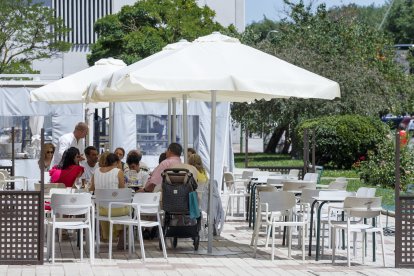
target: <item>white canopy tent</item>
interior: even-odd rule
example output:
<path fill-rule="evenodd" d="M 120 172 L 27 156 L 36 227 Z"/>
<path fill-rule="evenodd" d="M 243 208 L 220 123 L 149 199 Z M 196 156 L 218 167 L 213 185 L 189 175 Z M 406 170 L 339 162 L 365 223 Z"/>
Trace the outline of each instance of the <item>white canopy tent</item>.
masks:
<path fill-rule="evenodd" d="M 92 100 L 99 101 L 131 101 L 168 99 L 174 96 L 186 95 L 189 99 L 208 100 L 212 101 L 211 124 L 211 139 L 209 147 L 210 155 L 210 204 L 212 200 L 212 191 L 215 178 L 215 171 L 220 171 L 215 162 L 215 133 L 216 101 L 242 102 L 257 99 L 286 98 L 294 97 L 307 98 L 333 99 L 340 96 L 339 84 L 335 82 L 293 65 L 253 48 L 241 44 L 237 39 L 221 35 L 219 32 L 197 39 L 190 45 L 163 57 L 153 61 L 146 66 L 123 76 L 117 82 L 113 81 L 105 89 L 97 90 L 90 94 Z M 212 252 L 212 228 L 210 219 L 208 253 Z M 212 209 L 210 205 L 210 218 Z"/>
<path fill-rule="evenodd" d="M 37 143 L 36 137 L 39 129 L 43 127 L 43 121 L 46 116 L 51 116 L 52 138 L 52 142 L 56 144 L 60 136 L 73 130 L 76 123 L 82 120 L 83 116 L 82 104 L 71 104 L 57 105 L 40 102 L 30 102 L 30 92 L 40 84 L 32 83 L 32 87 L 24 86 L 19 86 L 17 82 L 12 86 L 0 83 L 0 121 L 7 125 L 8 124 L 17 127 L 14 122 L 17 117 L 29 117 L 29 123 L 32 134 L 32 145 Z M 38 159 L 18 159 L 15 163 L 15 174 L 25 176 L 29 178 L 29 188 L 33 189 L 33 182 L 37 182 L 40 178 L 40 175 L 37 163 Z M 9 166 L 12 164 L 10 160 L 0 160 L 0 165 L 5 166 Z"/>
<path fill-rule="evenodd" d="M 126 65 L 122 60 L 110 58 L 105 59 L 101 59 L 92 66 L 88 68 L 43 86 L 32 91 L 30 96 L 32 101 L 40 101 L 59 104 L 68 103 L 83 103 L 84 101 L 83 96 L 82 96 L 92 82 L 101 79 L 126 66 Z M 93 144 L 93 133 L 94 129 L 92 126 L 93 121 L 92 110 L 96 107 L 92 104 L 85 107 L 86 115 L 85 121 L 87 121 L 89 126 L 89 139 L 88 144 Z"/>

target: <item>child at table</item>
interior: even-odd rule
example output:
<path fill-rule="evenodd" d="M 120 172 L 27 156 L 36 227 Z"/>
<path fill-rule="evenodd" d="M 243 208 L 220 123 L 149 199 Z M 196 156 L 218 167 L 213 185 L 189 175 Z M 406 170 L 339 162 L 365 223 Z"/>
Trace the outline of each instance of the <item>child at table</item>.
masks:
<path fill-rule="evenodd" d="M 141 167 L 140 166 L 140 161 L 142 157 L 139 153 L 135 151 L 132 151 L 128 153 L 126 162 L 128 166 L 128 168 L 126 169 L 124 174 L 125 180 L 126 185 L 128 186 L 132 185 L 137 186 L 141 186 L 146 183 L 149 177 L 149 172 L 147 168 Z"/>

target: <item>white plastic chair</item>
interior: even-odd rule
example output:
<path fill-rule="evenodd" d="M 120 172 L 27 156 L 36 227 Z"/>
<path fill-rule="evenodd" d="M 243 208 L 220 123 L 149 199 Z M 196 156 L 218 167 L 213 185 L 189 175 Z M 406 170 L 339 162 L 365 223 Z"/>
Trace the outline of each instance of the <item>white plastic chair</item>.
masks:
<path fill-rule="evenodd" d="M 291 177 L 294 177 L 298 178 L 299 176 L 299 169 L 290 169 L 289 172 L 289 174 L 287 174 Z"/>
<path fill-rule="evenodd" d="M 154 227 L 158 226 L 159 237 L 161 242 L 164 258 L 167 259 L 167 256 L 163 232 L 161 225 L 160 212 L 159 204 L 161 193 L 138 193 L 134 195 L 132 203 L 111 202 L 109 205 L 108 219 L 110 223 L 109 248 L 109 258 L 111 261 L 112 255 L 112 248 L 113 224 L 129 225 L 129 243 L 129 252 L 131 252 L 134 239 L 133 226 L 137 226 L 138 230 L 141 253 L 142 261 L 145 261 L 145 252 L 142 231 L 142 227 Z M 111 217 L 111 210 L 112 206 L 129 206 L 134 208 L 134 215 L 127 218 Z M 157 221 L 143 220 L 141 219 L 141 215 L 149 216 L 155 216 Z"/>
<path fill-rule="evenodd" d="M 322 240 L 321 247 L 322 249 L 320 254 L 324 255 L 325 239 L 324 231 L 327 230 L 328 232 L 328 246 L 329 250 L 332 246 L 331 239 L 331 229 L 329 226 L 330 223 L 335 223 L 338 219 L 338 214 L 343 206 L 343 202 L 335 203 L 329 203 L 324 205 L 322 210 L 321 223 L 320 221 L 321 227 L 321 236 Z M 343 190 L 327 190 L 321 191 L 320 190 L 319 197 L 330 198 L 334 198 L 339 196 L 344 198 L 346 197 L 355 196 L 355 192 L 350 192 Z M 325 227 L 327 224 L 329 228 L 325 229 Z"/>
<path fill-rule="evenodd" d="M 376 188 L 361 187 L 357 189 L 356 196 L 357 197 L 375 197 L 376 189 Z"/>
<path fill-rule="evenodd" d="M 381 205 L 381 197 L 347 197 L 344 202 L 343 209 L 347 217 L 346 222 L 337 222 L 329 226 L 333 228 L 332 240 L 333 244 L 332 263 L 335 263 L 336 244 L 336 230 L 346 230 L 347 244 L 347 264 L 350 268 L 350 239 L 351 233 L 362 233 L 362 263 L 365 264 L 365 251 L 364 253 L 366 238 L 364 233 L 380 233 L 383 262 L 384 268 L 386 264 L 385 262 L 384 239 L 383 230 L 380 218 L 382 208 Z M 370 224 L 365 224 L 363 219 L 369 219 L 378 218 L 378 226 L 374 226 Z M 359 219 L 359 221 L 355 221 L 352 219 Z"/>
<path fill-rule="evenodd" d="M 243 209 L 243 216 L 245 216 L 245 199 L 250 196 L 250 194 L 246 192 L 246 182 L 243 180 L 235 180 L 232 173 L 230 172 L 225 172 L 224 175 L 224 179 L 227 189 L 227 198 L 228 196 L 226 211 L 226 216 L 228 212 L 230 209 L 231 216 L 233 216 L 233 199 L 237 198 L 237 213 L 239 213 L 240 199 L 242 199 L 243 206 L 242 211 Z"/>
<path fill-rule="evenodd" d="M 16 183 L 22 183 L 23 187 L 21 190 L 27 191 L 28 187 L 28 182 L 27 177 L 21 176 L 10 176 L 9 172 L 6 170 L 1 169 L 0 172 L 0 190 L 5 190 L 6 188 L 7 183 L 14 183 L 15 186 L 15 190 L 17 190 L 16 187 Z"/>
<path fill-rule="evenodd" d="M 315 190 L 316 188 L 316 182 L 308 181 L 292 181 L 291 180 L 282 182 L 283 183 L 283 187 L 282 190 L 285 191 L 301 191 L 304 189 L 311 189 Z"/>
<path fill-rule="evenodd" d="M 347 183 L 348 185 L 347 181 L 342 182 L 334 181 L 330 183 L 329 182 L 328 189 L 335 190 L 341 190 L 345 191 L 347 188 Z"/>
<path fill-rule="evenodd" d="M 263 192 L 274 192 L 278 191 L 277 187 L 270 185 L 260 185 L 256 187 L 257 193 L 258 194 L 262 193 Z M 266 218 L 265 207 L 262 208 L 261 213 L 259 213 L 259 209 L 255 207 L 256 213 L 256 220 L 259 220 L 266 221 Z M 260 231 L 260 228 L 255 227 L 254 230 L 251 240 L 251 241 L 250 245 L 253 246 L 254 244 L 254 239 L 256 235 L 256 231 Z M 268 244 L 268 240 L 270 235 L 270 231 L 268 231 L 268 225 L 265 225 L 265 232 L 267 236 L 265 248 L 267 248 Z"/>
<path fill-rule="evenodd" d="M 96 240 L 97 252 L 100 253 L 100 242 L 101 244 L 100 235 L 100 221 L 109 221 L 109 217 L 106 215 L 100 215 L 99 213 L 100 207 L 109 208 L 109 204 L 112 202 L 131 203 L 132 199 L 132 190 L 128 188 L 123 189 L 96 189 L 94 193 L 95 195 L 96 213 L 95 218 L 96 216 Z M 118 218 L 127 218 L 130 216 L 126 215 Z M 126 236 L 126 232 L 124 230 L 124 241 Z M 126 244 L 124 244 L 124 249 L 126 248 Z"/>
<path fill-rule="evenodd" d="M 259 209 L 258 213 L 262 213 L 262 208 L 264 208 L 266 221 L 264 222 L 260 219 L 256 219 L 256 227 L 258 230 L 263 222 L 267 225 L 271 227 L 272 235 L 272 247 L 271 260 L 274 261 L 275 241 L 275 232 L 276 226 L 284 227 L 283 226 L 288 227 L 289 238 L 288 243 L 288 257 L 291 258 L 291 246 L 292 232 L 291 227 L 302 227 L 301 234 L 302 232 L 302 260 L 305 261 L 305 232 L 303 228 L 307 226 L 307 221 L 293 221 L 292 219 L 296 202 L 294 194 L 290 192 L 279 191 L 275 192 L 263 192 L 259 194 Z M 254 253 L 256 257 L 258 237 L 258 231 L 256 231 L 254 241 Z M 287 217 L 287 222 L 282 219 L 285 216 Z"/>
<path fill-rule="evenodd" d="M 306 173 L 304 176 L 303 181 L 308 181 L 317 183 L 318 179 L 318 173 Z"/>
<path fill-rule="evenodd" d="M 54 264 L 55 248 L 55 235 L 56 229 L 66 229 L 70 230 L 79 229 L 88 229 L 90 262 L 93 263 L 94 259 L 93 227 L 94 215 L 94 207 L 91 198 L 91 194 L 87 193 L 71 194 L 58 194 L 54 193 L 51 198 L 51 218 L 47 220 L 48 230 L 47 240 L 48 258 L 52 255 L 52 264 Z M 79 237 L 80 239 L 80 259 L 83 260 L 83 234 L 81 233 Z M 85 217 L 57 217 L 62 215 L 76 216 L 85 215 Z"/>

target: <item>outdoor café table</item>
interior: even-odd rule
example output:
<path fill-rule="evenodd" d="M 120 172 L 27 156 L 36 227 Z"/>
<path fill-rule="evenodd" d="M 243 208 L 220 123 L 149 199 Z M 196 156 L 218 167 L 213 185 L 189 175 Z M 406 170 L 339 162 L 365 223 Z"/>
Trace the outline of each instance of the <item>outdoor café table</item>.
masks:
<path fill-rule="evenodd" d="M 337 195 L 339 196 L 321 197 L 313 197 L 314 201 L 311 206 L 310 225 L 309 246 L 309 256 L 311 256 L 312 244 L 313 221 L 314 209 L 316 203 L 320 203 L 319 204 L 317 215 L 316 240 L 316 253 L 315 260 L 319 262 L 320 246 L 320 225 L 321 211 L 324 204 L 329 203 L 333 203 L 344 202 L 344 201 L 347 196 L 348 195 Z"/>

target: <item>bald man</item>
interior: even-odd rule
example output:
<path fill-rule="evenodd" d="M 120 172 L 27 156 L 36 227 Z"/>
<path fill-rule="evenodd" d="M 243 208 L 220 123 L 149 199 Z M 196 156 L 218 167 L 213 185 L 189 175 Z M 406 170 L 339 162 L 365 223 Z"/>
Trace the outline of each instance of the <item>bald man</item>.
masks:
<path fill-rule="evenodd" d="M 88 133 L 88 127 L 87 123 L 79 122 L 75 127 L 74 131 L 70 133 L 64 134 L 64 135 L 60 137 L 59 141 L 56 147 L 53 159 L 53 164 L 56 165 L 61 161 L 62 157 L 63 154 L 65 150 L 71 147 L 75 147 L 78 148 L 81 153 L 83 153 L 85 148 L 84 143 L 85 145 L 84 139 Z M 80 160 L 84 160 L 83 156 Z"/>

